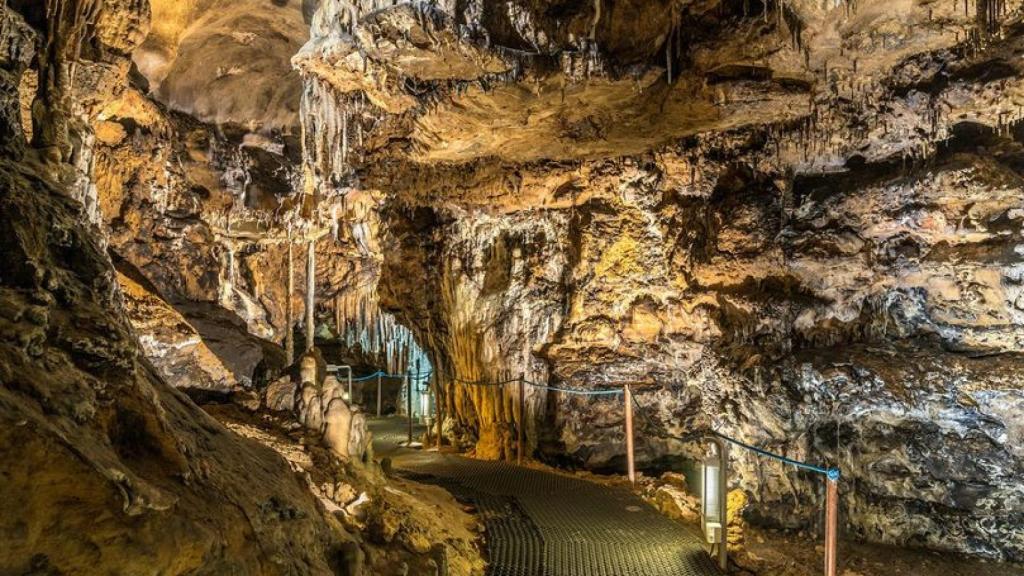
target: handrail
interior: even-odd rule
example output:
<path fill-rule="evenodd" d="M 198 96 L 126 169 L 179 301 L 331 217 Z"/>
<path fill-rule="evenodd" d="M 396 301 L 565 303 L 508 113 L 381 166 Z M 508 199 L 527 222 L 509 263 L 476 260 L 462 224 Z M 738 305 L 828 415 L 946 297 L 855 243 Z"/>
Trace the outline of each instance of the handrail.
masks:
<path fill-rule="evenodd" d="M 827 468 L 786 457 L 752 445 L 731 437 L 715 430 L 705 433 L 698 433 L 685 437 L 662 434 L 667 438 L 685 442 L 691 442 L 708 435 L 714 436 L 761 456 L 773 459 L 800 469 L 824 475 L 830 480 L 837 481 L 842 476 L 839 467 Z M 582 396 L 615 396 L 624 394 L 624 387 L 588 390 L 547 385 L 523 379 L 523 384 L 539 389 Z M 402 374 L 389 374 L 381 370 L 369 375 L 352 379 L 353 382 L 362 382 L 379 376 L 390 378 L 403 378 L 407 376 L 418 381 L 429 378 L 433 372 L 418 374 L 408 373 Z M 468 380 L 455 377 L 454 382 L 465 385 L 487 387 L 500 386 L 518 382 L 519 378 L 498 381 L 480 380 Z M 633 393 L 632 400 L 645 422 L 653 425 L 646 415 Z"/>
<path fill-rule="evenodd" d="M 825 567 L 827 576 L 835 576 L 837 551 L 838 515 L 838 484 L 841 474 L 839 467 L 827 468 L 786 457 L 738 440 L 715 430 L 704 432 L 694 432 L 685 436 L 678 436 L 660 432 L 661 437 L 684 442 L 692 442 L 702 439 L 711 439 L 716 443 L 721 459 L 720 484 L 723 491 L 727 485 L 725 471 L 728 465 L 728 444 L 732 444 L 763 457 L 769 458 L 800 469 L 823 475 L 827 478 L 826 503 Z M 633 429 L 632 420 L 635 407 L 647 425 L 654 426 L 628 384 L 613 388 L 588 390 L 546 385 L 520 378 L 501 381 L 467 380 L 453 377 L 453 382 L 474 386 L 491 387 L 514 383 L 519 383 L 520 419 L 525 409 L 524 389 L 526 385 L 539 389 L 582 396 L 616 396 L 625 394 L 625 420 L 628 468 L 630 480 L 635 483 L 633 459 Z M 727 565 L 727 550 L 723 531 L 723 539 L 718 545 L 719 566 L 724 570 Z M 375 377 L 413 377 L 409 374 L 392 375 L 379 371 L 352 381 L 363 381 Z M 521 463 L 522 456 L 522 422 L 517 424 L 517 453 Z M 725 495 L 719 495 L 723 506 L 727 506 Z M 410 417 L 409 442 L 412 438 L 412 421 Z M 440 449 L 440 433 L 438 439 L 438 449 Z M 430 378 L 431 372 L 427 372 L 425 377 Z"/>
<path fill-rule="evenodd" d="M 529 381 L 524 381 L 524 383 L 535 388 L 577 395 L 586 396 L 615 395 L 620 395 L 624 393 L 624 389 L 620 388 L 610 389 L 599 389 L 591 390 L 566 388 L 540 384 Z"/>
<path fill-rule="evenodd" d="M 759 455 L 777 460 L 786 464 L 792 465 L 798 468 L 825 475 L 832 481 L 838 481 L 841 475 L 840 469 L 836 467 L 826 468 L 792 459 L 743 442 L 714 430 L 704 433 L 697 432 L 685 437 L 663 434 L 664 437 L 683 442 L 693 442 L 710 435 L 721 439 Z M 649 424 L 653 425 L 634 395 L 633 398 L 634 404 L 640 413 L 642 418 Z"/>
<path fill-rule="evenodd" d="M 841 475 L 840 469 L 836 467 L 826 468 L 788 458 L 751 445 L 735 439 L 716 431 L 712 431 L 711 434 L 733 444 L 763 456 L 774 459 L 793 466 L 827 476 L 829 480 L 838 481 Z"/>

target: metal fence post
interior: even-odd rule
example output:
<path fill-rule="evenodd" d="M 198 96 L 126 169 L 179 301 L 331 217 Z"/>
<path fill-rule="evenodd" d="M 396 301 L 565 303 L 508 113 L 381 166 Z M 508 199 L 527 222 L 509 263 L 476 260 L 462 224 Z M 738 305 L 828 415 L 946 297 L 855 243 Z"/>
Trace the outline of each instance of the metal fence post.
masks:
<path fill-rule="evenodd" d="M 382 376 L 379 370 L 377 376 L 377 390 L 376 405 L 377 403 L 376 411 L 377 417 L 380 418 L 382 414 Z"/>
<path fill-rule="evenodd" d="M 408 445 L 411 445 L 413 436 L 413 425 L 412 402 L 412 381 L 408 372 L 408 370 L 404 376 L 407 390 L 407 408 L 408 430 Z"/>
<path fill-rule="evenodd" d="M 525 375 L 520 372 L 519 379 L 519 396 L 518 400 L 519 410 L 517 425 L 517 458 L 519 466 L 523 463 L 525 415 Z"/>
<path fill-rule="evenodd" d="M 437 374 L 436 368 L 431 375 L 433 382 L 435 400 L 436 440 L 436 447 L 439 454 L 441 452 L 442 444 L 442 420 L 443 416 L 442 412 L 441 389 L 441 381 Z"/>
<path fill-rule="evenodd" d="M 721 510 L 722 526 L 722 541 L 719 545 L 718 556 L 719 566 L 720 570 L 724 573 L 728 571 L 728 554 L 727 549 L 729 528 L 728 509 L 728 481 L 729 447 L 728 443 L 718 438 L 717 444 L 720 457 L 719 478 L 719 497 Z"/>
<path fill-rule="evenodd" d="M 355 405 L 355 401 L 353 387 L 352 369 L 351 366 L 347 366 L 348 385 L 348 389 L 349 401 L 350 405 Z"/>
<path fill-rule="evenodd" d="M 306 352 L 313 350 L 315 343 L 315 275 L 316 271 L 315 258 L 315 243 L 312 239 L 308 241 L 307 260 L 307 265 L 306 307 L 305 311 L 306 323 Z"/>
<path fill-rule="evenodd" d="M 837 547 L 838 525 L 838 477 L 834 478 L 830 473 L 826 480 L 826 522 L 825 545 L 825 572 L 826 576 L 835 576 L 837 572 Z"/>
<path fill-rule="evenodd" d="M 628 384 L 624 386 L 625 427 L 627 456 L 627 467 L 628 477 L 631 483 L 635 484 L 636 480 L 634 452 L 633 417 L 632 394 L 630 386 Z"/>

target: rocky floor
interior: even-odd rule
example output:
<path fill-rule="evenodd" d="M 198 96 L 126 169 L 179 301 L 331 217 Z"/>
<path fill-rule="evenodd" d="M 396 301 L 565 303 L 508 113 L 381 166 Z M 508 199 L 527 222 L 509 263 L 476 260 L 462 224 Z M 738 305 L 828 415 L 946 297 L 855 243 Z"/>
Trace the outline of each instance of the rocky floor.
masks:
<path fill-rule="evenodd" d="M 483 526 L 444 489 L 387 474 L 374 461 L 365 465 L 340 462 L 301 429 L 286 420 L 268 414 L 254 413 L 231 403 L 206 404 L 203 408 L 238 435 L 255 441 L 276 451 L 303 475 L 326 509 L 358 536 L 357 566 L 348 567 L 350 574 L 479 576 L 484 573 L 484 562 L 477 543 Z"/>
<path fill-rule="evenodd" d="M 839 573 L 842 576 L 1024 576 L 1024 566 L 968 560 L 951 555 L 924 550 L 906 549 L 847 541 L 840 543 L 840 556 Z M 807 537 L 768 531 L 749 530 L 743 551 L 735 558 L 739 568 L 734 573 L 743 575 L 800 576 L 816 576 L 822 573 L 821 566 L 822 549 L 820 544 L 811 546 Z"/>

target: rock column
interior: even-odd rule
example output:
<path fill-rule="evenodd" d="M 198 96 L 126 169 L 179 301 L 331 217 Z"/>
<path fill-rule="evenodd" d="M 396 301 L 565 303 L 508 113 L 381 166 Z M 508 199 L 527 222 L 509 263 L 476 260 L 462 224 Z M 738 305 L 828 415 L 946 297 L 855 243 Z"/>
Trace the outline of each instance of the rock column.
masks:
<path fill-rule="evenodd" d="M 292 301 L 294 292 L 294 270 L 293 247 L 290 227 L 289 226 L 288 239 L 287 262 L 287 292 L 285 312 L 286 318 L 285 344 L 286 358 L 286 365 L 291 366 L 294 362 L 294 330 L 293 305 Z"/>
<path fill-rule="evenodd" d="M 315 244 L 314 240 L 310 239 L 308 244 L 307 267 L 306 308 L 305 312 L 306 318 L 306 351 L 311 351 L 314 347 L 315 323 Z"/>

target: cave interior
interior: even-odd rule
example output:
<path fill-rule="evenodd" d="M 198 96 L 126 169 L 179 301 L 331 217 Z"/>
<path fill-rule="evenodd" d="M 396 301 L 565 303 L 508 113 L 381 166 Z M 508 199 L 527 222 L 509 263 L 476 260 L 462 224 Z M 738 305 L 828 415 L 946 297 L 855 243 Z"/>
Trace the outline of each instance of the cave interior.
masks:
<path fill-rule="evenodd" d="M 612 576 L 726 573 L 751 576 L 1024 575 L 1024 185 L 1024 0 L 3 0 L 0 9 L 0 497 L 0 575 L 243 574 Z"/>

